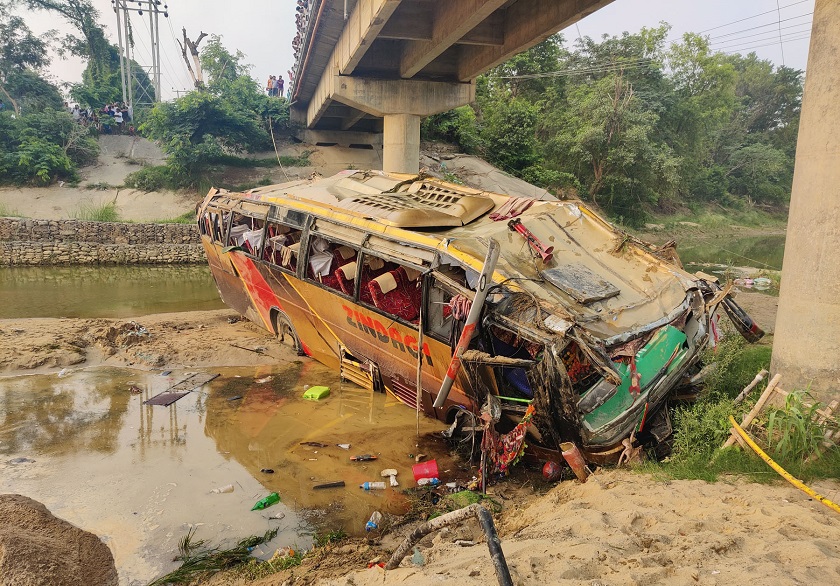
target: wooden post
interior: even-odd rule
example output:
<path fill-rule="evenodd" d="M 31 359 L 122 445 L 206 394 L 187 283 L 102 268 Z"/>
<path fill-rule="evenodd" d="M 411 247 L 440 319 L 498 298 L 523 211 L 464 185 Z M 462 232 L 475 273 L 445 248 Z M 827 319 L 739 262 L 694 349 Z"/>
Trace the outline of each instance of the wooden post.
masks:
<path fill-rule="evenodd" d="M 743 401 L 746 397 L 759 382 L 763 380 L 768 373 L 767 369 L 762 369 L 755 377 L 752 382 L 748 384 L 736 398 L 735 397 L 734 404 L 736 405 Z"/>
<path fill-rule="evenodd" d="M 756 403 L 752 410 L 744 417 L 740 425 L 742 428 L 746 428 L 755 418 L 761 411 L 766 403 L 772 395 L 781 378 L 781 374 L 776 374 L 770 381 L 767 387 Z M 732 428 L 730 437 L 722 447 L 725 448 L 732 446 L 736 441 L 736 430 Z"/>

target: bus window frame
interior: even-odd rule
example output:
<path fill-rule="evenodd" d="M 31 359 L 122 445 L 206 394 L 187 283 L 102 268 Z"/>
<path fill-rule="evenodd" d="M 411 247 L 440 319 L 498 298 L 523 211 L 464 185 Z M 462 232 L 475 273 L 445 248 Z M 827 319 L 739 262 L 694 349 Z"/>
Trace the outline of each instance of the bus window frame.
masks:
<path fill-rule="evenodd" d="M 247 212 L 243 209 L 247 205 L 251 208 L 255 202 L 249 201 L 240 201 L 229 210 L 230 217 L 228 230 L 224 242 L 229 242 L 229 232 L 235 215 L 237 214 L 242 217 L 251 218 L 262 222 L 262 227 L 261 231 L 262 235 L 260 247 L 253 254 L 247 251 L 247 249 L 239 245 L 238 248 L 243 254 L 256 260 L 262 260 L 262 253 L 265 243 L 265 238 L 268 221 L 267 220 L 271 206 L 265 205 L 265 212 L 261 217 L 248 210 Z"/>
<path fill-rule="evenodd" d="M 407 262 L 401 259 L 393 260 L 383 257 L 383 253 L 366 247 L 363 245 L 358 257 L 358 261 L 356 281 L 355 287 L 354 302 L 363 307 L 378 313 L 394 322 L 395 321 L 412 329 L 416 329 L 418 324 L 414 323 L 396 315 L 387 312 L 379 308 L 374 304 L 369 304 L 361 300 L 360 294 L 361 288 L 361 271 L 364 265 L 364 257 L 369 255 L 384 261 L 393 263 L 399 266 L 406 266 L 419 271 L 418 279 L 421 279 L 421 307 L 418 308 L 421 313 L 426 303 L 427 298 L 426 283 L 426 275 L 430 273 L 429 267 L 425 267 Z"/>
<path fill-rule="evenodd" d="M 298 270 L 303 273 L 298 275 L 300 279 L 309 284 L 314 285 L 328 292 L 336 294 L 343 298 L 355 303 L 358 303 L 360 268 L 358 261 L 361 256 L 361 247 L 357 244 L 325 235 L 316 231 L 308 230 L 306 236 L 305 256 L 300 253 L 303 260 L 299 259 L 298 266 Z M 354 282 L 354 293 L 350 295 L 345 294 L 340 288 L 334 289 L 325 285 L 321 282 L 308 276 L 307 268 L 309 264 L 309 257 L 311 252 L 309 244 L 309 238 L 312 236 L 322 238 L 332 244 L 347 246 L 356 251 L 357 264 Z M 305 241 L 302 235 L 301 242 Z M 303 250 L 304 245 L 300 244 Z"/>

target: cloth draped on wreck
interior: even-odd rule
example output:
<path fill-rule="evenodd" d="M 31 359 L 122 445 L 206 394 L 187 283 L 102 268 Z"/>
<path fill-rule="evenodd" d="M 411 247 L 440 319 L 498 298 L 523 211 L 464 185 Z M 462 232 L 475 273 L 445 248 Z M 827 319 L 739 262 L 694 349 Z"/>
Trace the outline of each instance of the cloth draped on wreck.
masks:
<path fill-rule="evenodd" d="M 486 460 L 489 474 L 500 473 L 507 475 L 511 466 L 517 463 L 522 456 L 526 446 L 525 439 L 528 425 L 535 412 L 534 405 L 529 405 L 520 423 L 512 430 L 506 434 L 501 435 L 495 432 L 491 423 L 486 428 L 482 442 L 482 450 L 486 452 L 487 456 Z"/>

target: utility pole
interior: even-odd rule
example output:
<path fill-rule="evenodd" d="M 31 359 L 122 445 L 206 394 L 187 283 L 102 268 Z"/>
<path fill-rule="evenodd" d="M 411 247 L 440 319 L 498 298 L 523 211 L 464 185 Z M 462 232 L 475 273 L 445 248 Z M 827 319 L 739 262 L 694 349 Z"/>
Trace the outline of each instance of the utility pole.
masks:
<path fill-rule="evenodd" d="M 133 93 L 136 77 L 133 71 L 133 38 L 129 15 L 133 11 L 142 17 L 145 11 L 149 17 L 150 48 L 152 64 L 149 68 L 148 74 L 154 88 L 154 96 L 150 96 L 143 85 L 137 84 L 143 95 L 138 97 L 138 104 L 151 104 L 161 101 L 161 67 L 159 33 L 159 17 L 162 13 L 164 18 L 168 18 L 168 5 L 163 3 L 159 0 L 111 0 L 112 7 L 117 17 L 117 28 L 120 56 L 121 79 L 123 96 L 123 101 L 133 107 L 134 98 Z"/>

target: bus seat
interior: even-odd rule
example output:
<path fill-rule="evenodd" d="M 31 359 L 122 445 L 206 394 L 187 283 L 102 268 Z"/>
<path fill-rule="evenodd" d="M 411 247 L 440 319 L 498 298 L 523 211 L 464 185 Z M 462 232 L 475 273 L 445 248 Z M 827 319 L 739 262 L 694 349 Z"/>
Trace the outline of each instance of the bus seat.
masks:
<path fill-rule="evenodd" d="M 336 269 L 334 275 L 342 292 L 351 296 L 354 294 L 354 284 L 357 267 L 357 262 L 351 262 Z"/>
<path fill-rule="evenodd" d="M 422 301 L 422 283 L 419 279 L 421 271 L 410 267 L 400 266 L 397 270 L 399 274 L 400 286 L 409 297 L 414 305 L 419 308 Z"/>
<path fill-rule="evenodd" d="M 405 289 L 400 286 L 400 281 L 405 282 L 404 273 L 400 275 L 399 268 L 372 279 L 368 286 L 374 305 L 378 308 L 408 321 L 416 319 L 419 313 L 419 305 L 415 305 Z"/>
<path fill-rule="evenodd" d="M 356 251 L 349 247 L 344 245 L 340 245 L 335 249 L 334 254 L 337 265 L 340 266 L 356 260 Z"/>

